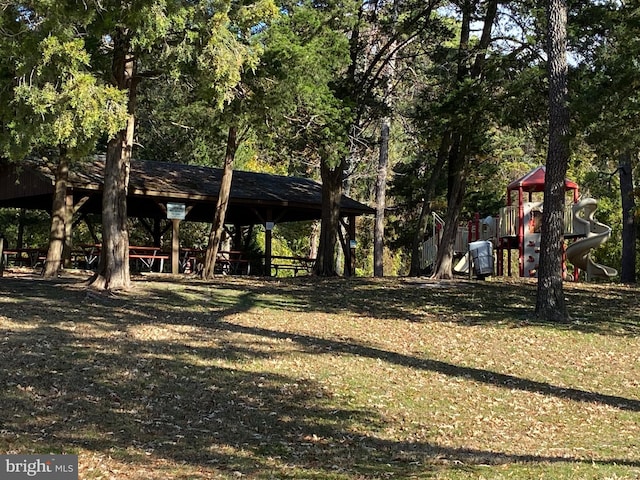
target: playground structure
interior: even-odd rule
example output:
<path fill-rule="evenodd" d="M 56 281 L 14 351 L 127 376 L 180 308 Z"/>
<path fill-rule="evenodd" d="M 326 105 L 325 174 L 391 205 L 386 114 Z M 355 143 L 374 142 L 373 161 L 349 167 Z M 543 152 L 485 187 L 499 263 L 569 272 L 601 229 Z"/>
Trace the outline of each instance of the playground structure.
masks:
<path fill-rule="evenodd" d="M 506 206 L 501 208 L 498 216 L 491 216 L 481 219 L 477 213 L 474 219 L 464 224 L 459 225 L 454 245 L 454 254 L 458 260 L 454 265 L 454 272 L 469 274 L 472 268 L 478 278 L 494 274 L 501 276 L 507 275 L 512 276 L 512 251 L 518 251 L 518 272 L 520 277 L 531 278 L 537 277 L 540 253 L 543 202 L 539 199 L 544 191 L 545 169 L 542 165 L 507 186 Z M 590 252 L 609 240 L 612 228 L 597 221 L 594 217 L 598 202 L 592 198 L 580 199 L 578 184 L 566 178 L 564 187 L 568 197 L 564 214 L 564 238 L 567 243 L 563 261 L 565 278 L 571 278 L 566 272 L 566 262 L 574 266 L 572 277 L 577 282 L 581 270 L 585 272 L 587 280 L 597 277 L 611 278 L 618 274 L 615 269 L 593 262 Z M 434 266 L 437 253 L 437 247 L 442 235 L 444 223 L 441 217 L 434 213 L 431 234 L 422 244 L 420 263 L 425 272 Z M 514 193 L 518 194 L 514 201 Z M 493 263 L 495 255 L 495 270 Z"/>

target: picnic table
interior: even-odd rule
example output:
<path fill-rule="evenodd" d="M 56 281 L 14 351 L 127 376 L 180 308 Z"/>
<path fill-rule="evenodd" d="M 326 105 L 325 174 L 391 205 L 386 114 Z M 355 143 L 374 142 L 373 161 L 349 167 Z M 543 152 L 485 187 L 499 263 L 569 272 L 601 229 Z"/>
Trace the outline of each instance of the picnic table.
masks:
<path fill-rule="evenodd" d="M 3 249 L 2 253 L 4 265 L 8 266 L 12 261 L 14 266 L 24 266 L 35 267 L 46 259 L 47 249 L 39 248 L 33 248 L 8 249 Z"/>
<path fill-rule="evenodd" d="M 72 264 L 77 267 L 82 263 L 86 269 L 92 269 L 97 267 L 100 256 L 101 244 L 79 244 L 72 252 Z"/>
<path fill-rule="evenodd" d="M 170 253 L 162 251 L 161 247 L 129 246 L 129 259 L 137 263 L 140 271 L 145 270 L 152 271 L 156 260 L 159 261 L 159 272 L 164 272 L 164 261 L 170 259 Z"/>
<path fill-rule="evenodd" d="M 133 268 L 139 271 L 153 271 L 156 266 L 159 272 L 163 272 L 165 268 L 165 261 L 170 260 L 171 254 L 160 247 L 129 245 L 129 258 Z M 0 253 L 0 261 L 5 266 L 11 265 L 35 267 L 39 265 L 43 265 L 47 254 L 47 248 L 22 248 L 20 249 L 3 249 Z M 235 250 L 218 251 L 216 263 L 216 272 L 224 274 L 250 274 L 251 267 L 249 259 L 244 252 Z M 102 248 L 102 244 L 79 244 L 72 249 L 71 256 L 72 264 L 77 268 L 96 269 L 98 266 Z M 181 272 L 186 273 L 198 272 L 202 267 L 206 253 L 206 249 L 180 248 L 179 267 Z"/>
<path fill-rule="evenodd" d="M 234 250 L 226 251 L 217 251 L 216 268 L 217 273 L 237 275 L 243 274 L 250 275 L 251 266 L 249 260 L 244 251 Z M 204 264 L 206 255 L 206 249 L 184 248 L 180 250 L 180 261 L 179 263 L 181 271 L 187 273 L 199 272 Z"/>
<path fill-rule="evenodd" d="M 129 245 L 129 255 L 130 263 L 140 271 L 152 271 L 156 261 L 159 263 L 159 272 L 164 271 L 164 262 L 170 258 L 170 254 L 162 250 L 161 247 Z M 84 263 L 85 268 L 90 269 L 97 268 L 102 248 L 102 244 L 80 244 L 72 252 L 72 257 L 73 263 L 77 266 Z"/>

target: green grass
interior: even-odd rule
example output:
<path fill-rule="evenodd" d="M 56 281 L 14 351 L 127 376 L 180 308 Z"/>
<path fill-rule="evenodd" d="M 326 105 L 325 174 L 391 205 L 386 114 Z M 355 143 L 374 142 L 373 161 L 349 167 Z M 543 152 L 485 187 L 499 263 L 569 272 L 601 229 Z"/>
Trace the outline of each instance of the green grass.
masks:
<path fill-rule="evenodd" d="M 153 276 L 139 277 L 131 291 L 113 296 L 86 290 L 77 277 L 69 276 L 53 282 L 14 273 L 0 279 L 0 358 L 3 389 L 0 394 L 0 451 L 7 453 L 67 452 L 80 455 L 80 479 L 158 479 L 265 478 L 301 479 L 432 478 L 622 479 L 640 477 L 640 311 L 637 288 L 567 283 L 565 288 L 573 322 L 551 325 L 533 320 L 535 284 L 511 280 L 436 282 L 423 279 L 260 279 L 220 277 L 213 282 Z"/>

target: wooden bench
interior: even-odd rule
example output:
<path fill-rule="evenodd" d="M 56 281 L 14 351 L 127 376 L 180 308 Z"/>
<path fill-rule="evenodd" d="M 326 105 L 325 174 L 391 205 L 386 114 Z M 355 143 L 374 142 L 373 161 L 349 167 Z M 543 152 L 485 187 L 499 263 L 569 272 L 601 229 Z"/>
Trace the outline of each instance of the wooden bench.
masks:
<path fill-rule="evenodd" d="M 244 252 L 240 251 L 219 251 L 217 256 L 216 265 L 216 269 L 219 273 L 237 275 L 243 274 L 250 275 L 250 264 L 249 259 L 244 258 Z"/>
<path fill-rule="evenodd" d="M 293 271 L 295 276 L 297 276 L 299 272 L 304 272 L 308 275 L 312 273 L 315 265 L 315 259 L 311 258 L 292 256 L 272 256 L 272 261 L 271 268 L 275 270 L 275 276 L 278 276 L 279 271 Z"/>

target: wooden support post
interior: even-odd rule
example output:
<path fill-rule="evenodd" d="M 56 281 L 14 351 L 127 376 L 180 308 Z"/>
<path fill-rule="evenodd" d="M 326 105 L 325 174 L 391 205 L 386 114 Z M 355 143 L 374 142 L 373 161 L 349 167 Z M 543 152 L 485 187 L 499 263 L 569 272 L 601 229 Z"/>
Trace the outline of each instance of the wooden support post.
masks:
<path fill-rule="evenodd" d="M 16 246 L 16 250 L 21 250 L 24 246 L 24 234 L 25 226 L 26 208 L 22 208 L 19 210 L 18 223 L 18 228 Z"/>
<path fill-rule="evenodd" d="M 519 260 L 519 276 L 524 277 L 525 268 L 524 261 L 524 236 L 525 232 L 524 221 L 524 207 L 523 203 L 524 201 L 523 188 L 519 186 L 518 195 L 518 238 Z M 529 193 L 529 201 L 531 201 L 531 193 Z"/>
<path fill-rule="evenodd" d="M 74 206 L 73 201 L 73 194 L 67 193 L 65 200 L 65 208 L 64 231 L 63 263 L 64 268 L 71 268 L 71 253 L 73 248 L 72 241 L 72 231 Z"/>
<path fill-rule="evenodd" d="M 271 274 L 272 250 L 272 230 L 274 226 L 274 222 L 272 220 L 272 212 L 270 208 L 267 213 L 267 218 L 265 224 L 265 275 L 270 278 Z"/>
<path fill-rule="evenodd" d="M 180 219 L 172 219 L 172 241 L 171 264 L 171 274 L 179 274 L 179 251 L 180 249 L 179 232 Z"/>
<path fill-rule="evenodd" d="M 0 277 L 4 276 L 3 275 L 4 267 L 4 251 L 3 253 L 4 247 L 4 237 L 0 235 Z"/>
<path fill-rule="evenodd" d="M 349 238 L 349 276 L 355 276 L 356 266 L 356 248 L 357 244 L 356 237 L 356 216 L 349 216 L 349 228 L 348 232 Z"/>

